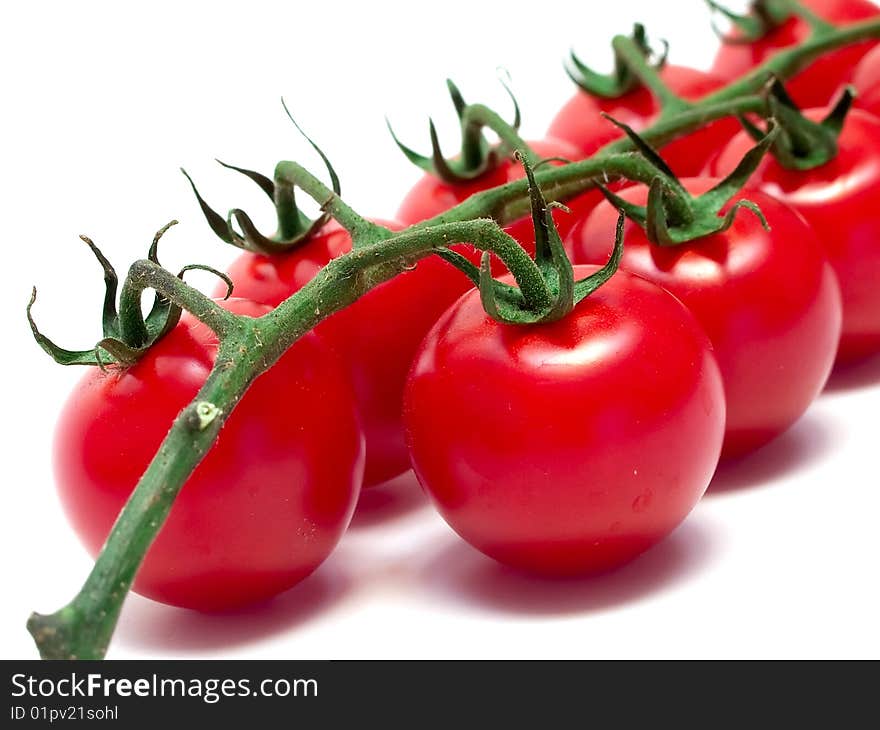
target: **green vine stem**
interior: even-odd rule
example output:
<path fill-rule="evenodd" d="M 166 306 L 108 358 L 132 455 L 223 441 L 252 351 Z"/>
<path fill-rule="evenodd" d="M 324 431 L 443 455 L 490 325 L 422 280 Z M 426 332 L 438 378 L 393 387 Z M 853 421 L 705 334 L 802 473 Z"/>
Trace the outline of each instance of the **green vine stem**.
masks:
<path fill-rule="evenodd" d="M 492 130 L 507 149 L 519 151 L 526 162 L 533 165 L 540 161 L 528 145 L 519 134 L 517 128 L 509 123 L 496 112 L 482 104 L 467 105 L 463 112 L 462 123 L 466 126 L 478 130 L 485 128 Z"/>
<path fill-rule="evenodd" d="M 334 191 L 298 163 L 293 161 L 283 162 L 287 175 L 279 175 L 276 170 L 275 184 L 283 189 L 294 184 L 299 185 L 296 181 L 300 179 L 309 179 L 309 188 L 306 192 L 321 206 L 322 211 L 330 215 L 351 234 L 354 246 L 378 242 L 391 234 L 387 229 L 368 220 L 357 213 Z"/>
<path fill-rule="evenodd" d="M 671 141 L 702 127 L 711 122 L 733 115 L 758 114 L 765 117 L 768 109 L 765 95 L 752 94 L 718 101 L 712 99 L 694 104 L 688 110 L 670 117 L 662 118 L 639 133 L 641 137 L 656 147 L 662 146 Z M 622 153 L 635 148 L 632 141 L 625 137 L 604 147 L 596 154 Z"/>
<path fill-rule="evenodd" d="M 370 289 L 408 269 L 412 263 L 444 246 L 467 242 L 480 249 L 495 253 L 517 274 L 524 301 L 537 309 L 549 307 L 551 298 L 534 262 L 519 244 L 490 220 L 474 220 L 409 231 L 333 260 L 306 286 L 269 313 L 258 319 L 234 316 L 148 259 L 134 262 L 123 287 L 133 299 L 149 287 L 187 309 L 217 332 L 221 344 L 211 374 L 192 402 L 178 416 L 116 522 L 84 586 L 72 602 L 52 615 L 32 614 L 27 625 L 44 659 L 100 659 L 104 656 L 124 600 L 146 552 L 163 524 L 180 489 L 211 447 L 225 421 L 252 382 L 301 337 L 327 316 L 352 303 Z"/>
<path fill-rule="evenodd" d="M 790 12 L 794 15 L 800 16 L 810 27 L 813 34 L 817 35 L 830 33 L 835 30 L 835 26 L 822 18 L 813 11 L 800 2 L 795 2 L 790 0 L 786 3 L 790 6 Z"/>
<path fill-rule="evenodd" d="M 548 200 L 556 201 L 567 200 L 610 179 L 626 178 L 632 181 L 649 184 L 658 174 L 656 168 L 638 154 L 620 153 L 591 158 L 559 167 L 543 169 L 536 174 L 537 181 Z M 524 179 L 474 194 L 464 202 L 428 220 L 413 226 L 409 230 L 422 230 L 440 225 L 479 218 L 490 218 L 502 225 L 518 220 L 529 213 L 528 182 Z M 276 165 L 275 180 L 299 187 L 324 207 L 337 195 L 305 168 L 295 163 L 284 161 Z M 338 221 L 350 231 L 356 228 L 357 220 L 345 218 Z M 386 237 L 392 234 L 384 229 Z"/>
<path fill-rule="evenodd" d="M 662 109 L 662 116 L 670 116 L 687 110 L 691 105 L 672 91 L 662 78 L 660 71 L 646 59 L 643 51 L 631 37 L 619 35 L 612 40 L 612 45 L 617 59 L 626 65 L 645 87 L 649 89 L 656 98 Z"/>
<path fill-rule="evenodd" d="M 741 78 L 702 98 L 699 103 L 710 104 L 729 100 L 736 97 L 756 93 L 774 76 L 783 80 L 789 79 L 826 52 L 862 41 L 880 38 L 880 19 L 872 19 L 828 30 L 814 30 L 810 37 L 800 45 L 781 50 L 765 62 Z"/>
<path fill-rule="evenodd" d="M 461 241 L 498 255 L 512 271 L 529 306 L 539 309 L 547 304 L 550 296 L 533 260 L 496 225 L 520 218 L 529 211 L 528 183 L 525 179 L 477 194 L 443 214 L 396 234 L 361 217 L 333 191 L 295 162 L 281 162 L 276 169 L 276 182 L 299 186 L 353 235 L 355 250 L 330 262 L 310 283 L 265 316 L 255 319 L 232 315 L 151 260 L 138 261 L 130 268 L 121 298 L 134 303 L 144 289 L 152 289 L 198 317 L 217 333 L 220 341 L 217 359 L 208 379 L 194 400 L 181 411 L 122 511 L 82 590 L 68 605 L 51 615 L 33 614 L 27 624 L 43 658 L 103 658 L 122 605 L 147 550 L 164 523 L 177 494 L 212 445 L 226 418 L 258 375 L 266 370 L 301 336 L 330 314 L 352 303 L 370 289 L 406 270 L 417 260 Z M 874 20 L 815 35 L 794 49 L 784 51 L 750 74 L 644 131 L 643 137 L 659 144 L 720 117 L 751 112 L 766 113 L 766 101 L 758 93 L 771 73 L 786 79 L 822 53 L 850 43 L 880 36 L 880 20 Z M 626 140 L 611 144 L 590 160 L 542 169 L 535 177 L 548 201 L 563 201 L 616 176 L 650 184 L 658 175 L 657 169 L 631 150 L 633 144 Z"/>

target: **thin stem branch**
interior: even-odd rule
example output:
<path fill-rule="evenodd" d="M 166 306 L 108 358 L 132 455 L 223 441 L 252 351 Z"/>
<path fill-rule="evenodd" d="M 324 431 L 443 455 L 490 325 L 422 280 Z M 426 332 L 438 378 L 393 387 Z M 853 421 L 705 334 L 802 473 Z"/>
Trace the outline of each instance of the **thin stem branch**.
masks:
<path fill-rule="evenodd" d="M 767 110 L 767 103 L 764 97 L 756 94 L 717 102 L 706 102 L 692 107 L 688 110 L 672 117 L 660 120 L 639 133 L 641 137 L 655 146 L 659 147 L 675 139 L 702 127 L 711 122 L 731 116 L 754 113 L 765 114 Z M 624 152 L 635 149 L 632 141 L 627 138 L 623 138 L 605 146 L 598 151 L 597 156 Z"/>
<path fill-rule="evenodd" d="M 516 240 L 500 229 L 493 220 L 479 219 L 434 224 L 428 222 L 410 228 L 378 243 L 358 249 L 331 261 L 303 288 L 260 319 L 272 323 L 270 331 L 261 333 L 262 340 L 269 341 L 276 337 L 278 345 L 285 350 L 299 337 L 336 311 L 347 306 L 368 291 L 409 268 L 416 261 L 434 253 L 437 248 L 467 243 L 480 250 L 488 251 L 498 256 L 512 273 L 528 306 L 538 312 L 550 304 L 551 296 L 535 262 Z"/>
<path fill-rule="evenodd" d="M 490 108 L 481 104 L 475 104 L 466 106 L 461 123 L 469 128 L 487 128 L 493 131 L 510 150 L 520 150 L 529 164 L 534 165 L 539 162 L 539 158 L 519 134 L 515 128 Z"/>
<path fill-rule="evenodd" d="M 388 230 L 362 217 L 353 209 L 334 191 L 296 161 L 282 161 L 277 164 L 274 175 L 277 185 L 296 185 L 319 204 L 322 210 L 329 214 L 350 233 L 355 244 L 371 243 L 388 236 Z"/>
<path fill-rule="evenodd" d="M 640 82 L 655 96 L 663 110 L 664 114 L 671 115 L 684 111 L 690 107 L 689 103 L 674 93 L 662 78 L 658 69 L 651 65 L 645 57 L 644 53 L 637 45 L 632 38 L 622 35 L 613 37 L 612 44 L 617 58 L 625 64 L 628 69 L 638 77 Z"/>
<path fill-rule="evenodd" d="M 130 268 L 120 295 L 120 301 L 136 302 L 139 309 L 142 292 L 147 289 L 153 289 L 180 307 L 186 310 L 209 327 L 222 338 L 239 328 L 241 319 L 220 306 L 214 301 L 199 291 L 189 286 L 181 279 L 152 261 L 144 259 L 135 262 Z"/>
<path fill-rule="evenodd" d="M 535 177 L 547 202 L 565 202 L 601 184 L 607 184 L 620 178 L 650 184 L 659 174 L 658 170 L 642 156 L 634 153 L 621 152 L 604 154 L 561 166 L 539 170 Z M 528 182 L 524 179 L 473 194 L 463 202 L 432 218 L 412 227 L 418 229 L 433 227 L 457 221 L 483 217 L 489 217 L 501 225 L 506 225 L 522 218 L 529 213 Z"/>

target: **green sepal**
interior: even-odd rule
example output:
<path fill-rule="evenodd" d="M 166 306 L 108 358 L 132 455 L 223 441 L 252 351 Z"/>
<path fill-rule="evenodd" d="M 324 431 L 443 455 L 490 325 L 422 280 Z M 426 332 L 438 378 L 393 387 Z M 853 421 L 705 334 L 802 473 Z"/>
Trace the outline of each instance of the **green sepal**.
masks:
<path fill-rule="evenodd" d="M 754 43 L 785 23 L 791 16 L 791 8 L 786 0 L 752 0 L 748 14 L 738 14 L 714 0 L 705 0 L 710 9 L 726 18 L 738 31 L 738 35 L 732 36 L 725 34 L 717 27 L 713 20 L 712 27 L 716 34 L 724 43 L 732 45 L 742 45 Z"/>
<path fill-rule="evenodd" d="M 386 124 L 394 141 L 407 159 L 426 173 L 450 184 L 460 184 L 477 178 L 496 168 L 513 151 L 505 148 L 503 144 L 493 147 L 489 142 L 480 126 L 466 123 L 465 112 L 467 105 L 459 89 L 451 80 L 447 79 L 447 88 L 461 126 L 461 142 L 459 155 L 446 159 L 440 146 L 439 139 L 433 120 L 429 119 L 429 135 L 431 146 L 431 154 L 427 156 L 420 154 L 400 141 L 386 117 Z M 513 103 L 514 109 L 514 119 L 511 126 L 515 131 L 520 126 L 521 116 L 519 105 L 509 86 L 502 79 L 501 83 Z"/>
<path fill-rule="evenodd" d="M 292 185 L 277 183 L 261 173 L 226 163 L 218 159 L 218 163 L 224 167 L 242 174 L 254 182 L 272 201 L 276 210 L 277 226 L 276 232 L 270 235 L 261 233 L 246 212 L 238 208 L 231 209 L 225 218 L 208 205 L 199 192 L 190 175 L 181 167 L 181 171 L 190 183 L 199 205 L 212 231 L 224 242 L 245 250 L 266 255 L 276 255 L 285 253 L 303 244 L 319 231 L 331 217 L 325 213 L 312 220 L 300 210 L 296 202 L 295 189 Z M 338 195 L 341 190 L 338 175 L 324 152 L 301 128 L 291 114 L 283 98 L 281 103 L 289 119 L 322 159 L 330 178 L 333 191 Z"/>
<path fill-rule="evenodd" d="M 153 307 L 144 319 L 144 323 L 146 330 L 146 342 L 137 344 L 135 360 L 153 343 L 159 340 L 176 325 L 180 318 L 181 309 L 157 293 L 154 298 Z M 160 266 L 158 258 L 158 243 L 168 229 L 178 222 L 173 219 L 156 233 L 149 249 L 147 259 Z M 134 343 L 125 343 L 120 334 L 119 339 L 123 344 L 131 345 Z"/>
<path fill-rule="evenodd" d="M 517 157 L 524 166 L 529 186 L 531 214 L 535 235 L 535 261 L 550 289 L 555 295 L 555 302 L 544 315 L 541 321 L 552 321 L 560 319 L 570 312 L 575 304 L 573 299 L 574 283 L 573 267 L 566 253 L 552 215 L 552 208 L 548 205 L 534 176 L 534 170 L 518 152 Z"/>
<path fill-rule="evenodd" d="M 26 315 L 34 338 L 40 347 L 57 363 L 64 365 L 100 365 L 96 351 L 97 347 L 90 350 L 73 351 L 61 348 L 40 332 L 32 315 L 32 308 L 37 298 L 37 290 L 34 286 L 26 310 Z"/>
<path fill-rule="evenodd" d="M 505 324 L 526 325 L 555 321 L 564 318 L 582 300 L 609 279 L 619 266 L 623 242 L 623 214 L 618 225 L 613 253 L 608 262 L 602 269 L 579 281 L 575 280 L 573 267 L 566 253 L 552 216 L 552 209 L 561 206 L 548 205 L 535 179 L 533 169 L 521 155 L 517 154 L 524 167 L 529 184 L 532 218 L 535 229 L 536 251 L 535 262 L 551 296 L 550 304 L 539 311 L 528 307 L 520 289 L 516 286 L 495 280 L 491 268 L 491 253 L 483 251 L 479 268 L 458 252 L 442 247 L 435 248 L 435 253 L 465 273 L 478 289 L 484 309 L 490 317 Z"/>
<path fill-rule="evenodd" d="M 225 283 L 227 288 L 226 294 L 224 295 L 223 300 L 228 300 L 232 295 L 234 287 L 234 283 L 230 276 L 225 273 L 207 265 L 197 264 L 189 264 L 181 268 L 177 275 L 178 279 L 184 280 L 184 275 L 187 271 L 198 270 L 205 271 L 214 275 Z"/>
<path fill-rule="evenodd" d="M 771 153 L 784 168 L 799 170 L 807 170 L 820 167 L 836 157 L 838 150 L 838 139 L 855 97 L 855 89 L 848 85 L 826 116 L 819 122 L 814 122 L 803 115 L 797 105 L 788 94 L 783 84 L 774 77 L 768 84 L 765 90 L 770 116 L 781 130 L 770 149 Z M 740 122 L 748 134 L 754 139 L 762 139 L 766 132 L 745 117 L 739 117 Z"/>
<path fill-rule="evenodd" d="M 471 280 L 475 287 L 479 287 L 481 282 L 481 269 L 472 263 L 468 258 L 457 252 L 445 247 L 438 247 L 434 249 L 435 254 L 457 268 Z"/>
<path fill-rule="evenodd" d="M 126 367 L 133 365 L 145 353 L 148 348 L 144 346 L 140 347 L 131 347 L 121 340 L 114 338 L 105 338 L 98 342 L 93 352 L 96 360 L 94 364 L 103 369 L 109 364 L 114 364 Z M 101 352 L 107 353 L 111 358 L 109 362 L 102 357 Z"/>
<path fill-rule="evenodd" d="M 491 256 L 488 251 L 484 251 L 481 257 L 480 272 L 478 288 L 483 306 L 488 315 L 497 321 L 512 324 L 520 324 L 533 323 L 539 321 L 543 313 L 530 311 L 524 307 L 524 301 L 518 288 L 505 283 L 498 282 L 493 278 L 491 270 Z"/>
<path fill-rule="evenodd" d="M 239 172 L 254 181 L 267 195 L 275 206 L 278 224 L 278 237 L 284 239 L 294 237 L 311 228 L 313 221 L 300 211 L 296 204 L 294 187 L 287 185 L 276 185 L 274 181 L 257 172 L 231 165 L 220 160 L 215 159 L 221 166 Z M 273 249 L 279 245 L 259 234 L 245 213 L 238 209 L 233 209 L 227 216 L 225 223 L 227 232 L 233 240 L 234 245 L 242 247 Z M 230 221 L 234 216 L 242 229 L 244 235 L 237 235 Z M 246 227 L 238 218 L 247 218 L 250 225 Z"/>
<path fill-rule="evenodd" d="M 611 115 L 605 112 L 600 112 L 601 116 L 622 130 L 633 143 L 637 150 L 653 164 L 656 168 L 670 179 L 677 182 L 675 173 L 670 168 L 665 160 L 653 146 L 652 146 L 643 138 L 630 126 L 616 119 Z"/>
<path fill-rule="evenodd" d="M 638 87 L 640 83 L 638 76 L 632 72 L 627 63 L 615 53 L 614 58 L 614 70 L 609 74 L 600 74 L 587 67 L 571 50 L 568 64 L 565 68 L 566 72 L 575 84 L 590 95 L 606 99 L 618 98 Z M 668 53 L 668 44 L 663 40 L 663 53 L 655 54 L 648 41 L 643 24 L 635 23 L 631 38 L 646 60 L 654 59 L 651 64 L 659 71 L 665 65 Z"/>
<path fill-rule="evenodd" d="M 266 193 L 270 200 L 275 201 L 275 184 L 273 180 L 258 172 L 239 167 L 226 163 L 219 159 L 215 158 L 215 161 L 225 168 L 239 172 L 252 180 Z"/>
<path fill-rule="evenodd" d="M 176 326 L 182 314 L 181 308 L 157 293 L 149 313 L 144 317 L 137 312 L 146 335 L 145 343 L 127 342 L 124 337 L 116 297 L 118 286 L 118 277 L 114 268 L 94 243 L 87 236 L 79 236 L 89 247 L 102 267 L 105 281 L 105 295 L 102 310 L 102 325 L 103 337 L 90 350 L 68 350 L 57 345 L 39 330 L 32 314 L 37 291 L 35 286 L 25 312 L 34 338 L 41 348 L 59 364 L 97 366 L 103 368 L 110 364 L 125 366 L 133 365 L 148 349 Z M 232 281 L 228 276 L 209 266 L 193 264 L 182 267 L 177 276 L 182 279 L 186 271 L 198 269 L 208 271 L 218 276 L 227 284 L 227 299 L 232 290 Z M 158 265 L 157 247 L 162 235 L 178 221 L 171 221 L 157 232 L 148 251 L 147 258 Z"/>
<path fill-rule="evenodd" d="M 662 190 L 667 197 L 667 209 L 676 224 L 691 222 L 695 218 L 689 204 L 690 197 L 674 173 L 657 150 L 653 147 L 629 126 L 617 120 L 609 114 L 603 112 L 602 116 L 622 130 L 633 143 L 637 151 L 651 163 L 665 183 Z M 617 207 L 621 207 L 623 201 L 618 198 Z M 603 190 L 607 197 L 607 191 Z"/>
<path fill-rule="evenodd" d="M 619 210 L 616 227 L 614 244 L 610 258 L 603 267 L 593 274 L 575 283 L 574 288 L 574 303 L 577 304 L 595 291 L 611 278 L 617 271 L 623 254 L 624 228 L 626 217 L 625 211 Z"/>
<path fill-rule="evenodd" d="M 751 176 L 757 169 L 765 155 L 780 135 L 781 130 L 772 118 L 765 133 L 743 157 L 734 169 L 714 187 L 699 197 L 701 203 L 711 209 L 716 213 L 745 186 Z"/>
<path fill-rule="evenodd" d="M 108 260 L 88 236 L 81 235 L 80 239 L 89 247 L 104 271 L 105 291 L 102 313 L 102 323 L 103 331 L 109 336 L 118 336 L 117 325 L 116 298 L 118 286 L 118 277 L 115 270 Z M 34 288 L 34 297 L 36 291 Z"/>
<path fill-rule="evenodd" d="M 664 199 L 664 194 L 666 187 L 662 179 L 658 177 L 653 180 L 649 187 L 647 203 L 645 214 L 645 230 L 649 240 L 663 246 L 674 244 L 670 233 L 667 219 L 668 215 Z"/>
<path fill-rule="evenodd" d="M 772 124 L 767 132 L 755 146 L 747 152 L 734 170 L 714 187 L 700 196 L 691 196 L 683 187 L 678 180 L 674 180 L 675 190 L 670 188 L 670 179 L 664 171 L 660 170 L 649 186 L 647 205 L 640 206 L 627 201 L 603 186 L 599 186 L 601 191 L 609 201 L 629 218 L 642 227 L 651 243 L 661 246 L 674 246 L 726 231 L 733 223 L 739 210 L 744 208 L 756 214 L 765 230 L 770 228 L 757 205 L 747 200 L 738 201 L 722 216 L 720 212 L 743 187 L 781 131 L 777 125 Z M 684 219 L 669 205 L 672 200 L 685 203 L 690 214 L 689 219 Z"/>

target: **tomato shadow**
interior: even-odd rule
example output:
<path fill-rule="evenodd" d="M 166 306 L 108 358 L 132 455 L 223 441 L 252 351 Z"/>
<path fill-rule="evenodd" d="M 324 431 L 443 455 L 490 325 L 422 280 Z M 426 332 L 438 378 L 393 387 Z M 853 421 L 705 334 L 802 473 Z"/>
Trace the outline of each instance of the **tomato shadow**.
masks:
<path fill-rule="evenodd" d="M 723 462 L 719 467 L 706 493 L 707 497 L 765 486 L 796 473 L 811 464 L 819 461 L 828 455 L 836 442 L 834 432 L 826 422 L 808 413 L 786 432 L 768 444 L 745 456 Z"/>
<path fill-rule="evenodd" d="M 317 615 L 324 613 L 348 594 L 351 587 L 350 579 L 334 566 L 325 564 L 300 584 L 280 595 L 260 604 L 227 612 L 205 613 L 168 606 L 133 595 L 126 602 L 116 635 L 120 644 L 152 653 L 197 654 L 201 655 L 227 651 L 232 647 L 246 645 L 293 631 Z"/>
<path fill-rule="evenodd" d="M 825 392 L 833 393 L 844 392 L 861 388 L 880 385 L 880 355 L 855 363 L 838 366 L 834 369 L 825 388 Z"/>
<path fill-rule="evenodd" d="M 710 566 L 717 547 L 709 527 L 697 515 L 693 515 L 665 540 L 632 562 L 616 570 L 598 575 L 578 578 L 547 578 L 525 574 L 500 564 L 480 553 L 459 539 L 438 552 L 425 566 L 420 576 L 428 588 L 444 600 L 495 613 L 499 612 L 541 617 L 600 612 L 637 602 L 687 581 Z"/>
<path fill-rule="evenodd" d="M 362 491 L 349 528 L 357 530 L 383 524 L 428 509 L 429 502 L 417 480 L 413 471 L 409 471 L 385 483 Z"/>

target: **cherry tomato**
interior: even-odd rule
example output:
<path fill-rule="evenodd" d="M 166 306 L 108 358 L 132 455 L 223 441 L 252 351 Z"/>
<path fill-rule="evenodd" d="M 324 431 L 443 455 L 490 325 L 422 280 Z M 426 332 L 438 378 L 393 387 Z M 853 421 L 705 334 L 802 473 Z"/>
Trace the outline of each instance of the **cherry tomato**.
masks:
<path fill-rule="evenodd" d="M 833 363 L 841 326 L 841 305 L 838 285 L 818 240 L 806 222 L 787 206 L 755 190 L 735 197 L 757 202 L 772 229 L 768 233 L 753 213 L 741 210 L 729 230 L 678 246 L 660 247 L 649 242 L 643 229 L 628 220 L 621 267 L 660 285 L 679 298 L 694 314 L 711 338 L 723 378 L 727 403 L 727 420 L 723 456 L 741 455 L 769 441 L 795 422 L 823 388 Z M 606 202 L 569 234 L 575 262 L 583 263 L 607 260 L 618 212 Z M 718 182 L 713 178 L 684 179 L 683 184 L 693 194 L 703 193 Z M 645 187 L 633 187 L 620 194 L 625 199 L 642 206 L 648 197 Z"/>
<path fill-rule="evenodd" d="M 349 366 L 366 435 L 367 450 L 364 486 L 371 487 L 399 475 L 410 468 L 401 419 L 403 390 L 406 376 L 419 343 L 436 320 L 455 299 L 471 287 L 470 280 L 449 264 L 434 256 L 418 261 L 415 267 L 378 286 L 352 305 L 323 321 L 316 330 Z M 337 223 L 331 223 L 304 245 L 287 254 L 270 257 L 246 252 L 234 261 L 228 271 L 235 285 L 234 293 L 274 307 L 308 283 L 331 260 L 351 251 L 351 237 Z M 389 228 L 400 229 L 400 223 L 384 222 Z M 460 247 L 464 253 L 474 247 Z"/>
<path fill-rule="evenodd" d="M 560 321 L 524 327 L 497 323 L 485 313 L 475 289 L 462 297 L 439 320 L 423 342 L 408 381 L 405 402 L 405 421 L 414 468 L 421 484 L 451 527 L 470 544 L 498 561 L 521 569 L 547 574 L 581 574 L 616 567 L 632 559 L 662 539 L 682 521 L 702 495 L 716 467 L 722 439 L 725 407 L 720 376 L 705 333 L 684 306 L 656 285 L 620 271 Z M 575 266 L 578 279 L 595 271 L 597 267 Z"/>
<path fill-rule="evenodd" d="M 397 213 L 397 219 L 407 224 L 414 224 L 433 217 L 457 205 L 475 193 L 524 178 L 524 171 L 521 163 L 512 158 L 503 162 L 494 169 L 474 180 L 458 184 L 447 183 L 432 175 L 424 175 L 405 197 Z M 598 191 L 592 190 L 567 203 L 571 213 L 560 210 L 554 211 L 554 219 L 562 236 L 581 215 L 585 214 L 605 198 Z M 577 147 L 561 140 L 549 139 L 528 143 L 533 151 L 542 159 L 557 157 L 569 160 L 576 160 L 583 157 Z M 534 231 L 531 215 L 527 216 L 505 227 L 506 231 L 530 252 L 534 253 Z M 500 272 L 503 265 L 493 258 L 493 269 Z M 479 264 L 479 253 L 469 256 L 475 263 Z"/>
<path fill-rule="evenodd" d="M 880 181 L 880 120 L 860 110 L 852 110 L 848 116 L 838 143 L 838 155 L 824 166 L 807 171 L 787 170 L 768 154 L 752 177 L 751 183 L 794 208 L 809 222 L 816 233 L 838 277 L 843 299 L 843 329 L 838 356 L 838 362 L 852 361 L 880 351 Z M 732 141 L 719 157 L 715 171 L 730 170 L 738 156 L 752 144 L 744 133 Z M 807 110 L 806 115 L 815 120 L 822 118 L 827 110 Z"/>
<path fill-rule="evenodd" d="M 880 118 L 880 47 L 876 47 L 863 58 L 856 68 L 851 82 L 857 91 L 855 105 L 859 108 Z"/>
<path fill-rule="evenodd" d="M 312 333 L 297 342 L 271 369 L 257 379 L 229 417 L 213 447 L 183 487 L 134 581 L 134 590 L 157 601 L 200 610 L 219 610 L 263 600 L 290 588 L 311 573 L 330 553 L 350 521 L 359 490 L 363 468 L 363 437 L 348 376 L 338 358 Z M 218 349 L 216 335 L 185 312 L 177 327 L 151 348 L 138 363 L 124 370 L 91 369 L 76 387 L 62 411 L 55 435 L 55 470 L 62 503 L 77 533 L 93 556 L 98 553 L 115 520 L 179 411 L 189 403 L 205 381 Z M 270 309 L 246 300 L 230 300 L 223 305 L 239 315 L 260 316 Z"/>
<path fill-rule="evenodd" d="M 582 157 L 590 156 L 603 146 L 620 138 L 623 132 L 599 114 L 603 111 L 639 132 L 656 121 L 660 113 L 660 107 L 655 98 L 647 88 L 640 87 L 616 99 L 600 99 L 579 90 L 562 108 L 551 123 L 547 134 L 571 142 L 580 149 Z M 737 133 L 739 126 L 734 119 L 722 119 L 663 147 L 662 154 L 673 170 L 680 175 L 696 175 L 727 141 Z M 693 101 L 720 88 L 724 84 L 721 80 L 707 73 L 686 67 L 667 65 L 661 70 L 661 77 L 677 95 L 688 101 Z"/>
<path fill-rule="evenodd" d="M 794 100 L 802 107 L 822 106 L 830 102 L 843 84 L 850 80 L 853 70 L 865 54 L 876 44 L 873 40 L 841 48 L 823 55 L 786 83 L 786 88 Z M 804 41 L 810 34 L 810 26 L 800 18 L 793 17 L 754 43 L 723 43 L 715 59 L 712 70 L 717 76 L 729 80 L 739 77 L 783 49 Z M 802 0 L 802 4 L 825 20 L 835 24 L 847 24 L 875 17 L 880 11 L 875 4 L 866 0 Z"/>

